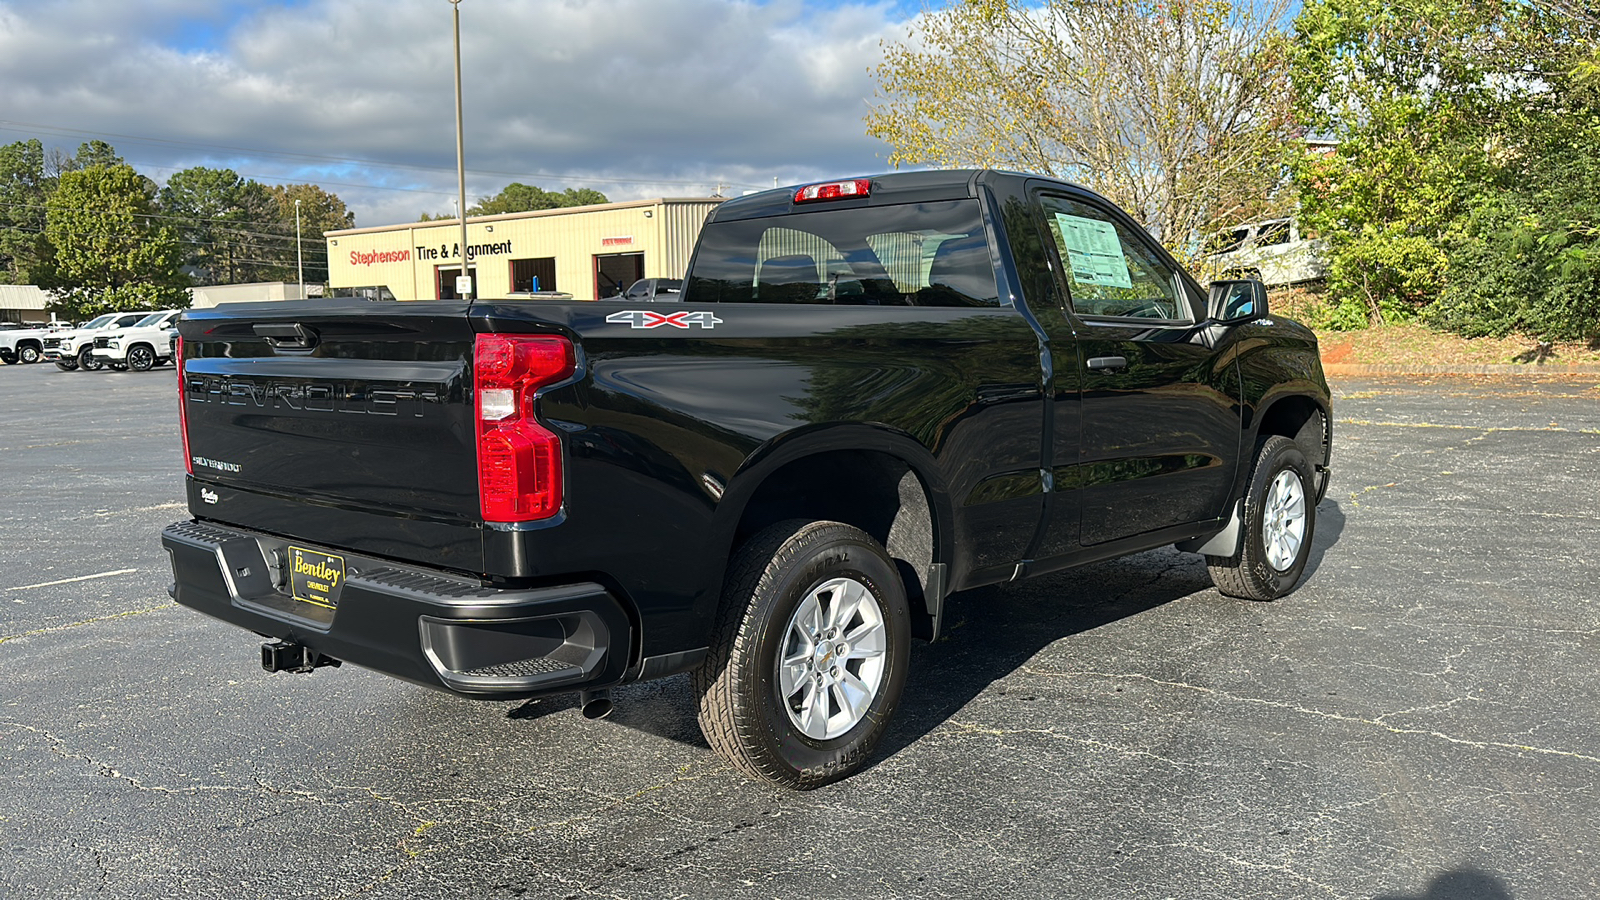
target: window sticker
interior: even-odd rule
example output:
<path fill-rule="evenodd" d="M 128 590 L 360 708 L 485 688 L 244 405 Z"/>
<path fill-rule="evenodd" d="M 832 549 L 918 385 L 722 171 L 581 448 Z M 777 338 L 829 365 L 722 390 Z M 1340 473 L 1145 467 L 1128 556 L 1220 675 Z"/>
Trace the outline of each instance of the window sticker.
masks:
<path fill-rule="evenodd" d="M 1132 285 L 1128 264 L 1114 225 L 1109 222 L 1059 213 L 1055 213 L 1057 228 L 1066 250 L 1073 277 L 1077 283 L 1130 289 Z"/>

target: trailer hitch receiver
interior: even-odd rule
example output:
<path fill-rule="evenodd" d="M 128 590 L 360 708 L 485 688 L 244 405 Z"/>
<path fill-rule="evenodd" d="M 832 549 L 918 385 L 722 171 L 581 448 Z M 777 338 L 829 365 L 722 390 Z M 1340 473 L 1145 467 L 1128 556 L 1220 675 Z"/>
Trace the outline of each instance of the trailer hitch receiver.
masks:
<path fill-rule="evenodd" d="M 309 673 L 317 668 L 330 666 L 337 667 L 341 665 L 341 661 L 325 655 L 305 645 L 280 640 L 263 644 L 261 648 L 261 660 L 263 669 L 270 673 L 283 672 Z"/>

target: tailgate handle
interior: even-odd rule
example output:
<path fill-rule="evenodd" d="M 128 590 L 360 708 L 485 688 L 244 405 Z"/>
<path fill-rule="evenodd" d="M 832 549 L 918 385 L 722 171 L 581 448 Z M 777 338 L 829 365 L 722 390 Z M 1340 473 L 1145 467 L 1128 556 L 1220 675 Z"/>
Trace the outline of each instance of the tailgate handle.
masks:
<path fill-rule="evenodd" d="M 299 323 L 258 323 L 253 325 L 254 333 L 266 339 L 267 343 L 275 348 L 294 349 L 310 349 L 317 344 L 317 335 L 315 331 Z"/>

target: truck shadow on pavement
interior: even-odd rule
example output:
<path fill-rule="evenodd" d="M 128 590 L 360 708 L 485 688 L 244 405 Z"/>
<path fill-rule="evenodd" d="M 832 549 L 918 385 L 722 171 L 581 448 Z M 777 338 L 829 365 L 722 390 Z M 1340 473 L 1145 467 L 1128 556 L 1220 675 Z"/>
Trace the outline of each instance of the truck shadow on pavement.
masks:
<path fill-rule="evenodd" d="M 955 595 L 947 601 L 943 636 L 938 642 L 913 644 L 909 677 L 900 707 L 869 769 L 940 726 L 994 682 L 1014 672 L 1048 646 L 1064 639 L 1213 588 L 1202 556 L 1180 552 L 1170 546 L 1012 585 L 985 587 Z M 696 722 L 696 702 L 686 674 L 660 680 L 624 685 L 615 691 L 616 707 L 606 722 L 709 750 Z M 1312 578 L 1326 551 L 1339 539 L 1346 521 L 1336 501 L 1326 499 L 1317 507 L 1318 519 L 1304 579 Z M 508 710 L 508 719 L 537 719 L 577 708 L 577 695 L 565 694 L 531 700 Z"/>
<path fill-rule="evenodd" d="M 875 757 L 874 766 L 941 726 L 993 683 L 1013 673 L 1051 644 L 1214 588 L 1203 557 L 1168 547 L 1126 557 L 1104 561 L 1027 582 L 982 588 L 956 595 L 946 602 L 944 633 L 938 642 L 913 645 L 910 676 L 900 708 Z M 1339 540 L 1346 521 L 1336 501 L 1325 498 L 1317 509 L 1318 519 L 1302 585 L 1314 575 L 1327 550 Z"/>

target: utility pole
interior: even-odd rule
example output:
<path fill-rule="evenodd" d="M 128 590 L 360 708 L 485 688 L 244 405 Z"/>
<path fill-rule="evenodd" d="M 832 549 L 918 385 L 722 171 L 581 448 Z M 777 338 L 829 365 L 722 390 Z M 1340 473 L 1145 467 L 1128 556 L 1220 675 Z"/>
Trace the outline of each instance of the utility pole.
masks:
<path fill-rule="evenodd" d="M 453 10 L 455 82 L 456 140 L 458 167 L 458 215 L 460 226 L 461 275 L 469 279 L 467 227 L 466 220 L 464 153 L 464 134 L 462 104 L 460 37 L 459 0 L 450 0 Z M 470 281 L 464 282 L 468 289 L 461 299 L 476 299 L 475 285 Z"/>
<path fill-rule="evenodd" d="M 296 198 L 295 203 L 296 229 L 297 271 L 299 283 L 299 299 L 306 300 L 306 293 L 303 270 L 303 257 L 301 235 L 301 216 L 300 212 L 301 200 Z"/>

